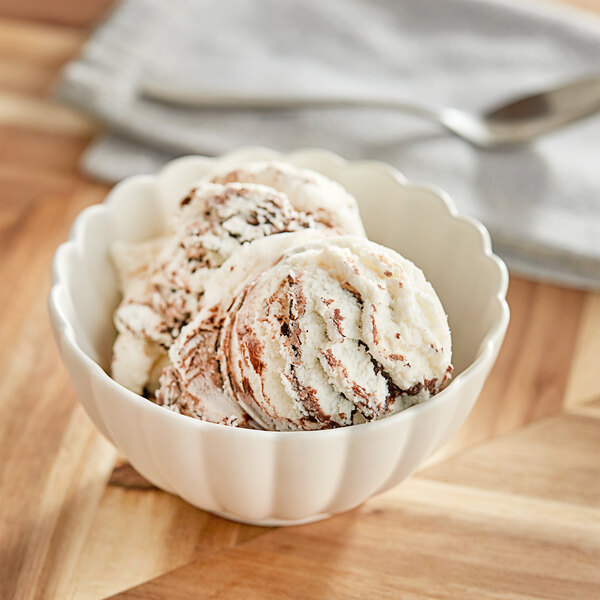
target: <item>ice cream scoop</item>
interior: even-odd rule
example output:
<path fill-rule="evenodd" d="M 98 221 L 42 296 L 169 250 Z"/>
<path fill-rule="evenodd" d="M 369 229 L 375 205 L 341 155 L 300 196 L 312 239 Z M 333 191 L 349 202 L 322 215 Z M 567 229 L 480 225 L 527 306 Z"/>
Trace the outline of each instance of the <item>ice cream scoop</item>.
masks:
<path fill-rule="evenodd" d="M 173 220 L 173 234 L 158 257 L 156 273 L 153 280 L 164 301 L 171 307 L 180 307 L 180 321 L 190 320 L 185 313 L 197 313 L 197 302 L 204 291 L 206 281 L 211 269 L 217 268 L 242 245 L 267 236 L 311 228 L 324 229 L 325 225 L 315 222 L 311 214 L 296 211 L 285 195 L 267 186 L 253 183 L 231 183 L 224 185 L 204 182 L 191 190 L 186 197 L 181 200 L 179 209 Z"/>
<path fill-rule="evenodd" d="M 118 333 L 113 349 L 111 372 L 112 378 L 131 390 L 141 394 L 146 386 L 152 393 L 158 386 L 158 377 L 149 376 L 155 366 L 167 359 L 166 343 L 168 339 L 165 335 L 161 317 L 151 308 L 152 286 L 151 282 L 154 272 L 154 266 L 165 243 L 165 237 L 146 242 L 138 243 L 116 242 L 111 249 L 111 258 L 116 269 L 119 286 L 123 294 L 123 300 L 115 315 L 115 323 Z"/>
<path fill-rule="evenodd" d="M 228 411 L 242 409 L 246 420 L 266 429 L 287 430 L 331 428 L 375 420 L 422 401 L 446 387 L 451 375 L 451 340 L 445 312 L 431 284 L 416 266 L 395 252 L 361 238 L 350 236 L 313 239 L 287 248 L 282 256 L 275 237 L 255 242 L 244 251 L 261 257 L 253 271 L 239 268 L 245 256 L 236 254 L 215 273 L 201 313 L 185 328 L 170 352 L 174 376 L 192 396 L 213 406 L 213 398 Z M 166 397 L 162 386 L 156 397 Z M 293 233 L 289 242 L 301 242 Z"/>
<path fill-rule="evenodd" d="M 118 243 L 112 252 L 125 298 L 116 312 L 114 321 L 118 334 L 113 350 L 112 375 L 116 380 L 137 393 L 148 392 L 151 396 L 158 385 L 157 377 L 165 363 L 166 352 L 183 328 L 200 310 L 206 282 L 217 268 L 242 246 L 266 236 L 309 229 L 325 231 L 334 228 L 338 233 L 363 231 L 355 200 L 337 184 L 316 173 L 281 164 L 257 163 L 236 169 L 221 177 L 221 182 L 211 182 L 209 177 L 197 183 L 179 203 L 167 236 L 159 240 L 137 244 Z M 280 191 L 264 184 L 270 182 L 277 186 Z"/>
<path fill-rule="evenodd" d="M 307 229 L 300 232 L 271 236 L 240 247 L 219 269 L 213 270 L 205 292 L 201 314 L 183 329 L 169 351 L 171 366 L 163 371 L 156 395 L 157 403 L 182 414 L 221 424 L 251 427 L 260 427 L 234 397 L 223 392 L 227 373 L 221 371 L 217 358 L 221 327 L 230 304 L 246 287 L 280 259 L 289 247 L 320 238 L 327 233 L 312 229 Z"/>
<path fill-rule="evenodd" d="M 288 199 L 295 210 L 312 215 L 315 221 L 337 229 L 339 233 L 366 237 L 355 199 L 338 183 L 312 170 L 299 168 L 287 163 L 275 161 L 250 163 L 220 172 L 209 177 L 209 180 L 215 183 L 226 183 L 235 182 L 256 183 L 266 185 L 284 194 Z"/>
<path fill-rule="evenodd" d="M 140 394 L 146 387 L 152 393 L 158 381 L 149 382 L 149 375 L 153 367 L 163 356 L 183 327 L 198 312 L 206 281 L 212 270 L 218 267 L 239 247 L 253 240 L 279 233 L 311 228 L 323 230 L 326 226 L 315 222 L 310 215 L 294 210 L 285 196 L 271 188 L 262 185 L 233 183 L 225 185 L 206 183 L 193 189 L 181 202 L 179 210 L 174 217 L 171 235 L 160 240 L 134 244 L 119 243 L 113 249 L 113 260 L 116 264 L 125 298 L 115 313 L 114 323 L 119 334 L 113 349 L 112 374 L 115 379 Z"/>

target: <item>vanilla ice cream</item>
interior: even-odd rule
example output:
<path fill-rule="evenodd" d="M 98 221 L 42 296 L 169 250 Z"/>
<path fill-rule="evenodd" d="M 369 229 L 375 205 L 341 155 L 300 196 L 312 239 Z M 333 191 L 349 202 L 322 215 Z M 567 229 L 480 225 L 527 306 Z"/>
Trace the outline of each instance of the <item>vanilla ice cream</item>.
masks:
<path fill-rule="evenodd" d="M 200 310 L 207 281 L 215 270 L 242 246 L 261 238 L 286 232 L 335 229 L 338 233 L 354 233 L 364 235 L 355 200 L 338 185 L 316 173 L 277 163 L 259 163 L 249 165 L 199 181 L 180 202 L 167 235 L 159 240 L 139 244 L 116 243 L 112 252 L 124 298 L 115 315 L 115 324 L 118 334 L 114 347 L 111 371 L 113 378 L 133 391 L 151 396 L 158 386 L 158 376 L 168 364 L 167 351 L 182 329 Z"/>
<path fill-rule="evenodd" d="M 184 329 L 169 351 L 172 367 L 164 371 L 157 397 L 158 403 L 207 420 L 279 430 L 321 429 L 361 423 L 389 415 L 422 401 L 446 387 L 451 375 L 451 340 L 445 312 L 433 288 L 416 266 L 395 252 L 361 238 L 350 236 L 320 237 L 311 231 L 258 240 L 233 255 L 212 276 L 200 313 Z"/>
<path fill-rule="evenodd" d="M 119 286 L 123 294 L 123 300 L 115 315 L 115 323 L 118 333 L 113 349 L 113 358 L 111 368 L 111 374 L 114 379 L 129 389 L 141 394 L 146 386 L 153 393 L 158 385 L 158 377 L 149 377 L 154 367 L 168 360 L 166 339 L 162 330 L 162 321 L 156 312 L 149 306 L 153 288 L 151 282 L 154 272 L 154 266 L 165 244 L 165 237 L 146 242 L 138 243 L 117 242 L 112 246 L 111 256 L 116 269 Z"/>
<path fill-rule="evenodd" d="M 208 178 L 215 183 L 226 183 L 235 182 L 256 183 L 266 185 L 284 194 L 297 211 L 310 214 L 316 221 L 333 228 L 337 229 L 339 233 L 366 237 L 355 199 L 339 184 L 312 170 L 299 168 L 286 163 L 275 161 L 250 163 L 235 168 L 222 171 Z"/>

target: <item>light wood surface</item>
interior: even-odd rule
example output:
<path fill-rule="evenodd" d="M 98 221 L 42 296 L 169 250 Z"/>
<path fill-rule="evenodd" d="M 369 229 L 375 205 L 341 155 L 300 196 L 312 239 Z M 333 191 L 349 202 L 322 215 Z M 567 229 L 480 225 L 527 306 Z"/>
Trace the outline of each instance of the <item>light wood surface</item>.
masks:
<path fill-rule="evenodd" d="M 198 561 L 117 596 L 122 600 L 165 598 L 175 600 L 193 598 L 347 598 L 424 598 L 451 599 L 458 598 L 495 599 L 499 598 L 592 599 L 600 596 L 600 481 L 597 476 L 600 445 L 598 418 L 563 415 L 540 421 L 520 431 L 485 444 L 426 471 L 351 512 L 317 524 L 275 531 L 248 543 Z"/>
<path fill-rule="evenodd" d="M 314 525 L 275 530 L 231 523 L 198 510 L 146 483 L 100 435 L 78 404 L 50 333 L 46 310 L 50 262 L 54 248 L 65 238 L 73 218 L 83 207 L 101 201 L 108 188 L 79 174 L 76 162 L 98 127 L 86 118 L 54 103 L 49 96 L 62 64 L 75 54 L 92 26 L 105 14 L 109 0 L 37 2 L 3 0 L 0 8 L 0 364 L 0 598 L 101 598 L 120 593 L 122 598 L 566 598 L 600 599 L 600 295 L 512 278 L 508 295 L 513 317 L 501 355 L 472 414 L 456 436 L 414 478 L 351 512 Z M 600 9 L 599 4 L 586 0 L 587 7 Z"/>

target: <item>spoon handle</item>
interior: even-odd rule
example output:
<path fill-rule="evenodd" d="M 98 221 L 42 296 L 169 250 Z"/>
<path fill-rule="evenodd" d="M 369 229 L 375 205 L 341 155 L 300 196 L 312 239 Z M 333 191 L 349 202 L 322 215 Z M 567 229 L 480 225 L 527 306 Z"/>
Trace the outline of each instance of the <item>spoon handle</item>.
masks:
<path fill-rule="evenodd" d="M 188 87 L 168 84 L 158 81 L 148 81 L 144 83 L 142 91 L 143 95 L 153 100 L 183 106 L 197 108 L 244 109 L 283 109 L 316 108 L 372 108 L 398 110 L 430 119 L 438 120 L 441 108 L 431 103 L 421 102 L 416 102 L 372 96 L 330 95 L 313 96 L 285 95 L 262 95 L 218 94 Z"/>
<path fill-rule="evenodd" d="M 528 141 L 600 110 L 600 74 L 570 82 L 547 91 L 522 97 L 494 109 L 481 116 L 464 111 L 427 102 L 417 102 L 380 96 L 324 95 L 317 96 L 216 94 L 183 85 L 176 85 L 158 80 L 144 82 L 141 94 L 153 100 L 181 106 L 209 109 L 251 109 L 255 110 L 313 108 L 371 108 L 397 110 L 439 123 L 454 134 L 482 147 L 492 147 Z"/>

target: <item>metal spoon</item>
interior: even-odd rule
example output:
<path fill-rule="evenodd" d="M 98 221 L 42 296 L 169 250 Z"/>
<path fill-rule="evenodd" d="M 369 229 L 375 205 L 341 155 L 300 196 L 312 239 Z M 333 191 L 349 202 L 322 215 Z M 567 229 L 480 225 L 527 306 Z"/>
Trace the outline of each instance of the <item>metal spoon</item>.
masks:
<path fill-rule="evenodd" d="M 600 111 L 600 75 L 572 81 L 549 90 L 512 100 L 483 114 L 427 103 L 371 97 L 338 97 L 334 96 L 312 97 L 212 95 L 193 89 L 171 85 L 161 81 L 147 82 L 143 87 L 142 94 L 154 100 L 199 108 L 244 109 L 348 108 L 376 108 L 398 110 L 436 122 L 455 135 L 481 148 L 498 148 L 526 142 L 562 127 L 572 122 Z"/>

